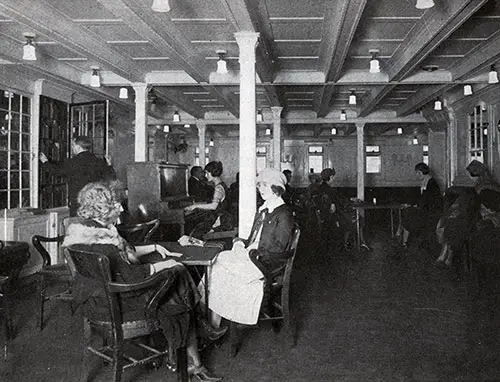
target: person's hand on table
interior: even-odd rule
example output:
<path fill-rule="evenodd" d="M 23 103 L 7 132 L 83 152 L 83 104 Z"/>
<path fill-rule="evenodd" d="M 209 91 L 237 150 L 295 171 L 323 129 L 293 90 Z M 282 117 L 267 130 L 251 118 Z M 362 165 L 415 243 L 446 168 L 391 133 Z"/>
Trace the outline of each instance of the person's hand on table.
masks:
<path fill-rule="evenodd" d="M 151 264 L 153 271 L 153 273 L 161 271 L 161 270 L 171 268 L 178 265 L 180 265 L 182 264 L 176 261 L 177 260 L 170 259 L 168 260 L 167 260 Z"/>
<path fill-rule="evenodd" d="M 181 253 L 173 252 L 168 251 L 166 248 L 161 245 L 157 244 L 155 244 L 155 251 L 160 254 L 163 259 L 166 259 L 167 256 L 176 257 L 181 257 L 182 255 Z"/>
<path fill-rule="evenodd" d="M 191 204 L 193 205 L 186 206 L 184 209 L 184 211 L 188 213 L 193 211 L 193 210 L 197 208 L 195 204 Z"/>

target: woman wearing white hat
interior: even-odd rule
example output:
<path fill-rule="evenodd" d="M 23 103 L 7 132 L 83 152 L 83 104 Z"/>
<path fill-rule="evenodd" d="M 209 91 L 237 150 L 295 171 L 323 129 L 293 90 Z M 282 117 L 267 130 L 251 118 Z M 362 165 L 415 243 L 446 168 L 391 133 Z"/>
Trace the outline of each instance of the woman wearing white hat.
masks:
<path fill-rule="evenodd" d="M 281 196 L 285 190 L 286 178 L 282 173 L 275 169 L 265 168 L 257 175 L 257 188 L 265 203 L 257 211 L 249 238 L 245 240 L 238 238 L 233 241 L 233 246 L 231 250 L 221 252 L 212 267 L 209 276 L 209 289 L 210 293 L 209 308 L 218 315 L 236 323 L 252 325 L 257 323 L 259 312 L 263 297 L 263 284 L 264 276 L 262 272 L 250 259 L 249 252 L 253 249 L 257 250 L 260 262 L 270 271 L 287 261 L 283 256 L 291 240 L 294 222 L 290 208 L 285 204 Z"/>

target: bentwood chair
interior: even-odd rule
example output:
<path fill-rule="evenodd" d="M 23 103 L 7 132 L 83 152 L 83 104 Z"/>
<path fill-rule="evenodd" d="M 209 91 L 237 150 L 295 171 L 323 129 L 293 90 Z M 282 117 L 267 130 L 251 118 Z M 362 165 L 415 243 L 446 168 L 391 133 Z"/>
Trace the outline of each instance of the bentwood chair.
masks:
<path fill-rule="evenodd" d="M 271 321 L 275 332 L 281 331 L 285 334 L 290 345 L 293 346 L 295 342 L 295 331 L 290 309 L 290 292 L 292 271 L 301 231 L 299 227 L 296 223 L 295 225 L 291 241 L 288 248 L 282 256 L 288 260 L 283 265 L 269 272 L 259 259 L 258 255 L 258 251 L 254 250 L 249 253 L 250 259 L 264 273 L 264 296 L 259 317 L 259 322 Z M 229 356 L 234 357 L 237 353 L 241 344 L 240 334 L 236 323 L 230 322 L 230 347 Z"/>
<path fill-rule="evenodd" d="M 47 237 L 39 235 L 34 235 L 31 242 L 43 259 L 42 268 L 37 272 L 38 278 L 37 287 L 38 303 L 39 309 L 38 311 L 39 329 L 43 331 L 44 325 L 44 321 L 45 303 L 52 300 L 61 300 L 70 303 L 71 311 L 73 315 L 73 297 L 70 284 L 72 278 L 68 266 L 63 262 L 59 264 L 52 264 L 50 255 L 43 244 L 50 243 L 54 243 L 61 244 L 64 238 L 63 234 L 56 237 Z M 57 292 L 48 295 L 48 284 L 52 288 L 57 288 Z"/>
<path fill-rule="evenodd" d="M 149 363 L 159 364 L 166 359 L 168 368 L 177 371 L 177 381 L 188 382 L 186 346 L 182 346 L 175 351 L 169 345 L 166 349 L 146 342 L 150 335 L 160 330 L 157 312 L 159 303 L 175 282 L 175 278 L 165 276 L 166 270 L 155 273 L 142 281 L 134 283 L 113 283 L 110 268 L 109 252 L 118 250 L 112 245 L 72 245 L 64 251 L 74 279 L 74 291 L 83 307 L 84 333 L 84 347 L 82 360 L 81 381 L 87 381 L 90 373 L 91 356 L 95 355 L 112 365 L 113 381 L 120 381 L 124 370 Z M 137 304 L 132 311 L 122 310 L 122 296 L 140 293 L 150 289 L 149 300 L 137 298 Z M 102 339 L 101 345 L 95 346 L 91 343 L 92 334 L 99 334 Z M 169 344 L 174 343 L 167 338 Z"/>
<path fill-rule="evenodd" d="M 130 243 L 133 244 L 144 244 L 148 242 L 158 228 L 160 223 L 160 219 L 154 219 L 149 221 L 141 223 L 133 224 L 121 224 L 117 225 L 117 229 L 120 235 Z"/>

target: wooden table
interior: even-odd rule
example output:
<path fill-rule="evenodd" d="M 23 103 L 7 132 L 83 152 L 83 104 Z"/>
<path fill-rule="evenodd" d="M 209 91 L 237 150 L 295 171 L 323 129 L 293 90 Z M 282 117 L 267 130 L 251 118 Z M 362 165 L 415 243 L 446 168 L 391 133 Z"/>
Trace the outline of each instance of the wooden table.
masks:
<path fill-rule="evenodd" d="M 205 309 L 207 317 L 209 317 L 209 310 L 208 306 L 209 292 L 208 286 L 209 280 L 209 276 L 208 267 L 213 264 L 217 256 L 222 249 L 222 245 L 216 244 L 202 247 L 200 246 L 182 246 L 177 242 L 160 242 L 158 243 L 172 252 L 176 252 L 184 254 L 177 260 L 187 266 L 204 266 L 205 268 L 204 281 Z"/>
<path fill-rule="evenodd" d="M 353 205 L 356 210 L 356 219 L 357 239 L 356 244 L 357 242 L 357 249 L 359 250 L 361 245 L 360 238 L 360 233 L 361 229 L 360 222 L 360 210 L 381 210 L 386 209 L 390 210 L 391 232 L 391 237 L 394 237 L 395 233 L 394 232 L 394 218 L 393 214 L 396 209 L 398 213 L 399 222 L 401 222 L 401 210 L 403 205 L 399 203 L 381 204 L 358 203 Z"/>

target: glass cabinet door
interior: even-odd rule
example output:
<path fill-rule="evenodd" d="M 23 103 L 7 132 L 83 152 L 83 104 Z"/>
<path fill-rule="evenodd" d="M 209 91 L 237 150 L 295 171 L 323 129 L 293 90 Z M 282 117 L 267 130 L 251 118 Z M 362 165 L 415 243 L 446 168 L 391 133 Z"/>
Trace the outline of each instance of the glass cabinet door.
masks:
<path fill-rule="evenodd" d="M 72 137 L 79 135 L 87 136 L 91 138 L 93 142 L 92 152 L 98 157 L 104 157 L 108 152 L 108 144 L 107 140 L 108 130 L 108 101 L 101 101 L 97 102 L 74 104 L 70 104 L 71 128 Z"/>

